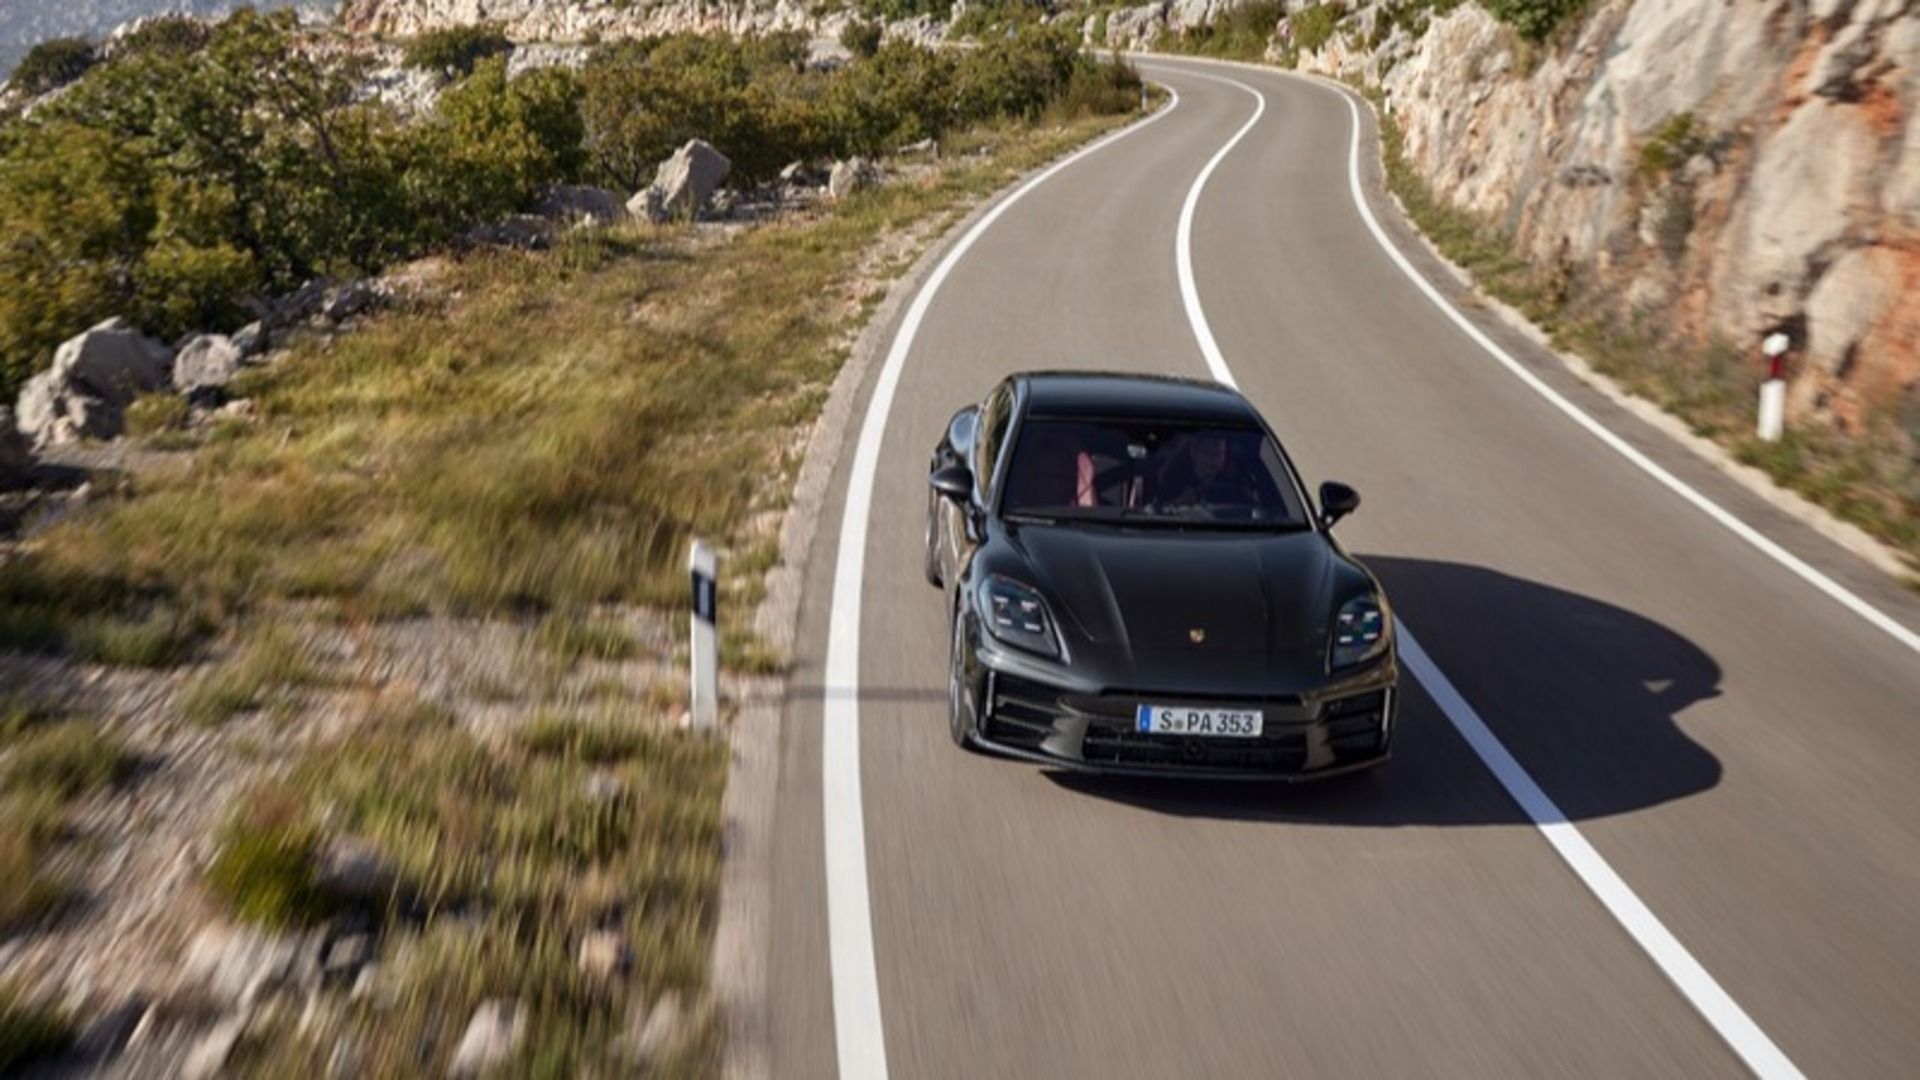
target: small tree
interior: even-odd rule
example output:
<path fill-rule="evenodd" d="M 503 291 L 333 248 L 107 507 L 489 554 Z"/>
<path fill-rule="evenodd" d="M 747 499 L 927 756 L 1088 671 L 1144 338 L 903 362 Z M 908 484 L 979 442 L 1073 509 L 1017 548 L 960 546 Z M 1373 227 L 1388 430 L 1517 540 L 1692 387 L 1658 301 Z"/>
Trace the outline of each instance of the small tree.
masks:
<path fill-rule="evenodd" d="M 855 19 L 848 22 L 843 28 L 840 35 L 840 42 L 855 58 L 867 58 L 873 56 L 879 49 L 883 39 L 884 27 L 880 22 Z"/>
<path fill-rule="evenodd" d="M 404 50 L 407 65 L 425 70 L 459 76 L 470 75 L 482 60 L 511 53 L 513 46 L 498 24 L 485 23 L 450 27 L 426 32 L 412 39 Z"/>
<path fill-rule="evenodd" d="M 85 39 L 78 36 L 48 40 L 35 45 L 18 64 L 11 80 L 12 84 L 32 96 L 42 95 L 74 82 L 94 64 L 96 57 L 94 47 Z"/>

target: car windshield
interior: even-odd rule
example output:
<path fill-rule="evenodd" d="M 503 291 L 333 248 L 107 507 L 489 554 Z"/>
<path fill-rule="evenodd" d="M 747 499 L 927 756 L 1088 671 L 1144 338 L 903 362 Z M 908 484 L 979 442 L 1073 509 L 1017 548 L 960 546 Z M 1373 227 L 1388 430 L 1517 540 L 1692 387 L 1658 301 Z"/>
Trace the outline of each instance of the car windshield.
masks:
<path fill-rule="evenodd" d="M 1131 524 L 1193 525 L 1277 529 L 1307 527 L 1308 520 L 1278 447 L 1258 427 L 1184 424 L 1164 421 L 1077 419 L 1031 417 L 1022 424 L 1006 477 L 1002 513 L 1015 516 L 1116 521 Z"/>

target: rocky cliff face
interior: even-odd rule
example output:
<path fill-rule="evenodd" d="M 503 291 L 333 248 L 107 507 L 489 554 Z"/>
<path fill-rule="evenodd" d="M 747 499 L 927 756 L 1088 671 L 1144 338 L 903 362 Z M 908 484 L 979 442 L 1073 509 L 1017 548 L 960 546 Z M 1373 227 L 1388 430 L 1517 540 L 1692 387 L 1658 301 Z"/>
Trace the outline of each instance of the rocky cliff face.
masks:
<path fill-rule="evenodd" d="M 580 41 L 593 38 L 627 38 L 684 32 L 724 32 L 743 35 L 796 29 L 820 37 L 835 37 L 851 15 L 845 10 L 821 11 L 801 0 L 346 0 L 340 14 L 340 23 L 351 32 L 407 36 L 434 29 L 483 22 L 499 23 L 515 41 Z M 943 26 L 928 17 L 891 24 L 889 34 L 927 42 L 938 39 Z"/>
<path fill-rule="evenodd" d="M 1321 50 L 1301 57 L 1301 67 L 1377 84 L 1405 134 L 1406 153 L 1440 195 L 1507 226 L 1537 263 L 1566 262 L 1615 287 L 1624 307 L 1696 338 L 1716 336 L 1749 348 L 1772 330 L 1787 330 L 1802 353 L 1791 398 L 1794 409 L 1825 414 L 1847 428 L 1875 408 L 1910 409 L 1920 394 L 1920 15 L 1913 0 L 1609 0 L 1596 9 L 1569 45 L 1530 51 L 1480 7 L 1463 4 L 1416 39 L 1401 34 L 1368 51 L 1351 43 L 1374 40 L 1365 10 Z"/>
<path fill-rule="evenodd" d="M 1601 0 L 1568 42 L 1530 46 L 1473 2 L 1462 4 L 1416 33 L 1387 21 L 1390 4 L 1361 0 L 1347 4 L 1331 39 L 1298 57 L 1299 68 L 1377 87 L 1401 129 L 1412 164 L 1440 196 L 1507 228 L 1535 262 L 1579 271 L 1619 298 L 1623 315 L 1640 315 L 1695 341 L 1717 338 L 1754 351 L 1763 334 L 1785 329 L 1800 352 L 1789 406 L 1852 428 L 1873 410 L 1891 411 L 1912 427 L 1920 415 L 1920 3 L 1915 0 Z M 1150 48 L 1162 35 L 1213 17 L 1236 0 L 1164 0 L 1107 15 L 1105 45 Z M 1290 28 L 1281 23 L 1268 58 L 1284 56 Z"/>

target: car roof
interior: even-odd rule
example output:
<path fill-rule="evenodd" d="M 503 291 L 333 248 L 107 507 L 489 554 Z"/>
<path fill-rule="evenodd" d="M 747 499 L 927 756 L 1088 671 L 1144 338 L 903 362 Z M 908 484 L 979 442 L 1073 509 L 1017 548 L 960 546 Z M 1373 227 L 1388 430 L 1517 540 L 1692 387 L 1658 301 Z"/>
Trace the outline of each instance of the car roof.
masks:
<path fill-rule="evenodd" d="M 1258 415 L 1250 403 L 1233 388 L 1216 382 L 1162 376 L 1099 372 L 1039 371 L 1015 376 L 1027 391 L 1027 414 L 1041 416 L 1258 423 Z"/>

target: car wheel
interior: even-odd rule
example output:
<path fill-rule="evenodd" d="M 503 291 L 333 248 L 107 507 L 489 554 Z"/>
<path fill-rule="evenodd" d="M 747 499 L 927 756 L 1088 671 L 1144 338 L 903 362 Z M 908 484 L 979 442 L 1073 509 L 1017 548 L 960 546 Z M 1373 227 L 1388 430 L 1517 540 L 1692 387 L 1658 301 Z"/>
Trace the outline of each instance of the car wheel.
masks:
<path fill-rule="evenodd" d="M 929 583 L 936 587 L 944 587 L 940 570 L 937 547 L 935 540 L 936 534 L 937 503 L 936 498 L 929 498 L 924 535 L 924 573 Z"/>
<path fill-rule="evenodd" d="M 955 744 L 964 748 L 971 748 L 975 743 L 975 721 L 965 688 L 967 678 L 965 670 L 965 639 L 964 612 L 956 608 L 950 647 L 949 706 L 950 734 Z"/>

